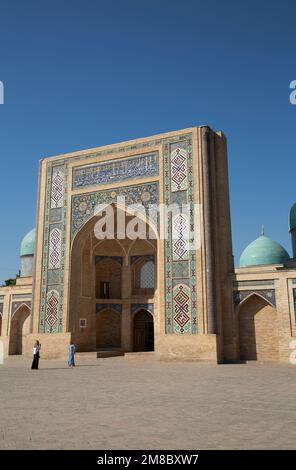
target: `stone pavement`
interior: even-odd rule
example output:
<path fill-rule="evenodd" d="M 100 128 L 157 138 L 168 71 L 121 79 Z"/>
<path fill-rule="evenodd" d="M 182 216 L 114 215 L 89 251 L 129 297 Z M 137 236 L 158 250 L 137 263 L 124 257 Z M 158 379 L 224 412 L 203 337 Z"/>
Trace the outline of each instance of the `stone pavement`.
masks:
<path fill-rule="evenodd" d="M 30 360 L 20 357 L 11 357 L 0 368 L 0 449 L 232 449 L 294 449 L 296 440 L 296 367 L 289 364 L 267 364 L 251 363 L 243 365 L 219 365 L 190 362 L 165 362 L 147 358 L 128 359 L 121 357 L 93 360 L 82 359 L 75 369 L 69 369 L 63 361 L 41 360 L 41 370 L 30 371 Z"/>

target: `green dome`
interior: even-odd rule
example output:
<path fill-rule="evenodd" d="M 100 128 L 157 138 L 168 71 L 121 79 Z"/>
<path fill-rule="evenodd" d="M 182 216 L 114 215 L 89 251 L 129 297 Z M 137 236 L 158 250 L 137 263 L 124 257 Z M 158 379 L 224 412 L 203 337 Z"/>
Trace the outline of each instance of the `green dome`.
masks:
<path fill-rule="evenodd" d="M 21 247 L 20 256 L 33 255 L 34 255 L 35 251 L 35 238 L 36 232 L 35 228 L 34 228 L 24 237 L 21 243 Z"/>
<path fill-rule="evenodd" d="M 291 208 L 289 214 L 289 229 L 291 232 L 291 230 L 296 228 L 296 202 Z"/>
<path fill-rule="evenodd" d="M 275 241 L 268 237 L 262 235 L 247 246 L 243 252 L 240 258 L 239 266 L 242 267 L 258 265 L 277 264 L 281 264 L 287 261 L 290 257 L 286 250 L 279 244 Z"/>

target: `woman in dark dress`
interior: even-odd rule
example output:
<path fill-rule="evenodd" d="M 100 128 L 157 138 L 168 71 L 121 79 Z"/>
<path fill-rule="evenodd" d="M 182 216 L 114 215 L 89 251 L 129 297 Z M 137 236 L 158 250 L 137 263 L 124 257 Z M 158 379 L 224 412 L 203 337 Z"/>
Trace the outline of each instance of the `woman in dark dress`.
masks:
<path fill-rule="evenodd" d="M 34 346 L 33 355 L 33 360 L 31 368 L 33 370 L 38 370 L 38 369 L 40 354 L 41 345 L 37 339 Z"/>

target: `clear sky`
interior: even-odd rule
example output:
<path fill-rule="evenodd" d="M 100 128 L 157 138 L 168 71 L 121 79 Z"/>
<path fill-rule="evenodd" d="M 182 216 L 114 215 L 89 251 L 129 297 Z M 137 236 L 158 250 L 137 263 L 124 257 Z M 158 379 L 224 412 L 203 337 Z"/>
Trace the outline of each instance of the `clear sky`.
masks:
<path fill-rule="evenodd" d="M 289 83 L 296 78 L 296 5 L 295 1 L 173 0 L 37 0 L 0 0 L 0 77 L 5 89 L 5 104 L 0 106 L 1 210 L 0 250 L 0 282 L 16 273 L 19 267 L 19 246 L 22 238 L 35 224 L 38 161 L 42 157 L 116 142 L 195 125 L 207 124 L 218 130 L 223 129 L 228 139 L 233 241 L 234 253 L 237 261 L 243 248 L 260 234 L 260 226 L 264 223 L 266 233 L 290 250 L 287 219 L 289 207 L 296 200 L 295 179 L 295 137 L 296 107 L 289 103 Z"/>

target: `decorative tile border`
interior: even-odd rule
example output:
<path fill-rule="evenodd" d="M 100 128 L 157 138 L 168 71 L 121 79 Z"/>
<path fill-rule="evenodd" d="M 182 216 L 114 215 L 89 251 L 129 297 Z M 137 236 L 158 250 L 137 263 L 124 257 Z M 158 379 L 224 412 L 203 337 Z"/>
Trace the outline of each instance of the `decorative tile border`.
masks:
<path fill-rule="evenodd" d="M 192 154 L 192 134 L 187 134 L 165 139 L 163 147 L 164 161 L 164 178 L 165 204 L 169 206 L 174 203 L 180 205 L 184 203 L 189 204 L 190 220 L 185 221 L 180 207 L 179 219 L 182 218 L 182 225 L 171 216 L 169 220 L 169 229 L 170 237 L 165 243 L 165 262 L 166 330 L 166 334 L 180 334 L 189 333 L 198 334 L 197 307 L 196 266 L 196 256 L 195 252 L 188 253 L 184 244 L 184 232 L 190 229 L 193 233 L 195 229 L 194 211 L 193 159 Z M 179 172 L 181 176 L 177 177 Z"/>
<path fill-rule="evenodd" d="M 294 313 L 294 320 L 296 324 L 296 288 L 294 288 L 292 289 L 293 293 L 293 297 Z"/>
<path fill-rule="evenodd" d="M 12 302 L 11 313 L 12 317 L 16 312 L 17 310 L 23 306 L 23 305 L 27 307 L 31 310 L 31 302 L 29 301 L 24 301 L 20 302 Z"/>
<path fill-rule="evenodd" d="M 233 282 L 233 286 L 235 287 L 254 286 L 259 286 L 263 285 L 265 286 L 270 285 L 274 285 L 275 281 L 273 279 L 270 279 L 266 280 L 251 280 L 235 281 Z"/>
<path fill-rule="evenodd" d="M 87 165 L 73 169 L 73 189 L 77 189 L 102 184 L 110 184 L 117 182 L 125 181 L 131 179 L 136 179 L 158 175 L 159 170 L 158 167 L 158 151 L 140 155 L 132 157 L 128 157 L 116 160 L 107 161 L 96 164 Z"/>
<path fill-rule="evenodd" d="M 122 305 L 120 304 L 103 304 L 97 303 L 96 306 L 96 313 L 99 313 L 104 310 L 109 309 L 117 311 L 119 313 L 123 312 L 122 311 Z"/>
<path fill-rule="evenodd" d="M 256 294 L 262 297 L 270 303 L 275 307 L 276 307 L 276 303 L 275 290 L 273 289 L 261 289 L 259 290 L 252 290 L 234 291 L 233 294 L 233 298 L 235 307 L 236 307 L 245 299 L 253 294 Z"/>
<path fill-rule="evenodd" d="M 46 190 L 42 263 L 41 296 L 39 323 L 39 332 L 62 332 L 63 322 L 64 280 L 64 265 L 66 234 L 67 199 L 68 187 L 68 163 L 82 162 L 87 158 L 95 158 L 101 156 L 115 155 L 122 152 L 135 151 L 149 153 L 150 148 L 159 146 L 163 145 L 164 165 L 164 181 L 165 203 L 189 203 L 191 208 L 190 217 L 190 226 L 192 231 L 194 226 L 193 209 L 193 164 L 191 142 L 191 134 L 181 134 L 177 136 L 157 139 L 95 152 L 82 154 L 57 161 L 49 161 L 47 165 Z M 129 204 L 140 202 L 145 205 L 157 204 L 159 200 L 159 192 L 158 183 L 151 183 L 124 187 L 72 196 L 72 205 L 71 238 L 75 235 L 80 229 L 93 215 L 93 210 L 98 203 L 110 203 L 115 202 L 116 197 L 123 195 L 127 198 Z M 188 260 L 173 260 L 172 251 L 172 237 L 165 244 L 166 328 L 166 333 L 180 333 L 176 325 L 173 309 L 173 280 L 184 277 L 182 282 L 185 286 L 190 285 L 190 325 L 187 332 L 197 333 L 196 278 L 196 258 L 195 253 L 191 253 Z M 61 237 L 60 267 L 53 269 L 49 269 L 49 244 L 50 232 L 56 223 L 60 223 Z M 55 298 L 59 302 L 55 308 L 49 301 L 51 291 L 55 291 Z M 176 170 L 179 164 L 183 175 L 179 180 Z M 185 163 L 177 160 L 185 158 Z M 172 229 L 172 221 L 170 220 L 170 232 Z M 157 221 L 152 220 L 156 226 Z M 48 315 L 51 321 L 47 321 Z"/>
<path fill-rule="evenodd" d="M 172 232 L 173 254 L 173 261 L 188 260 L 189 258 L 188 246 L 189 232 L 189 222 L 186 214 L 180 212 L 172 218 Z"/>
<path fill-rule="evenodd" d="M 185 284 L 177 284 L 173 289 L 173 314 L 174 328 L 174 332 L 179 333 L 190 333 L 191 321 L 191 314 L 190 310 L 191 306 L 191 290 L 189 286 Z"/>
<path fill-rule="evenodd" d="M 110 259 L 115 261 L 121 265 L 123 264 L 123 260 L 121 256 L 96 256 L 95 259 L 95 263 L 97 263 L 104 260 Z"/>
<path fill-rule="evenodd" d="M 26 294 L 13 294 L 12 297 L 12 301 L 15 301 L 25 299 L 27 300 L 32 298 L 32 294 L 28 293 Z"/>
<path fill-rule="evenodd" d="M 146 261 L 150 261 L 154 262 L 155 260 L 155 259 L 154 255 L 135 255 L 130 257 L 131 262 L 130 263 L 131 265 L 135 263 L 136 262 L 141 259 L 145 259 Z"/>
<path fill-rule="evenodd" d="M 62 231 L 60 227 L 52 225 L 50 230 L 49 239 L 49 262 L 48 269 L 59 269 L 61 264 L 61 260 L 62 238 Z"/>
<path fill-rule="evenodd" d="M 95 209 L 98 204 L 109 204 L 116 203 L 117 197 L 124 197 L 126 205 L 137 204 L 142 204 L 145 208 L 149 217 L 148 209 L 150 204 L 157 204 L 159 199 L 159 187 L 158 183 L 146 183 L 146 184 L 131 186 L 127 186 L 119 188 L 113 188 L 109 190 L 91 192 L 72 196 L 72 218 L 71 229 L 72 239 L 85 223 L 93 217 Z M 152 222 L 156 225 L 157 221 L 153 220 Z"/>

